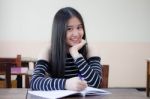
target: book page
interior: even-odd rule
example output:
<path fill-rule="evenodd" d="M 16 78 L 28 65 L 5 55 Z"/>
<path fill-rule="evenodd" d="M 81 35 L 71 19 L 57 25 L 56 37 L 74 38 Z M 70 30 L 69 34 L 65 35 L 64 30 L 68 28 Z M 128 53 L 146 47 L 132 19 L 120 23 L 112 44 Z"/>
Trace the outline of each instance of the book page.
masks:
<path fill-rule="evenodd" d="M 108 94 L 112 94 L 110 92 L 100 89 L 91 87 L 87 87 L 85 90 L 81 91 L 81 92 L 83 96 L 88 95 L 97 95 Z"/>
<path fill-rule="evenodd" d="M 38 96 L 45 98 L 52 99 L 62 98 L 68 96 L 78 94 L 79 96 L 79 94 L 83 96 L 90 95 L 99 95 L 106 94 L 110 94 L 110 92 L 100 89 L 96 88 L 88 87 L 84 90 L 79 92 L 79 91 L 64 90 L 60 90 L 48 91 L 31 91 L 31 90 L 27 92 L 30 94 Z"/>
<path fill-rule="evenodd" d="M 52 99 L 62 98 L 70 95 L 76 94 L 79 92 L 67 90 L 56 90 L 54 91 L 28 91 L 28 93 L 34 95 L 45 98 Z"/>

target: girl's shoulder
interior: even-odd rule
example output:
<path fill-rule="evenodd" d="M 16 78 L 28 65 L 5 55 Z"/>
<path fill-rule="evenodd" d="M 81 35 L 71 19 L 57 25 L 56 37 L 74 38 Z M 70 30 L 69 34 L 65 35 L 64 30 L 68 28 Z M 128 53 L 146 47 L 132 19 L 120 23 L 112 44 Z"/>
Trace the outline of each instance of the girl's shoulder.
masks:
<path fill-rule="evenodd" d="M 49 61 L 49 57 L 51 48 L 49 47 L 51 47 L 50 44 L 47 44 L 43 46 L 38 56 L 38 60 L 42 60 Z"/>
<path fill-rule="evenodd" d="M 98 46 L 95 44 L 89 43 L 88 46 L 88 58 L 93 57 L 99 57 L 100 55 L 100 50 L 99 46 Z"/>

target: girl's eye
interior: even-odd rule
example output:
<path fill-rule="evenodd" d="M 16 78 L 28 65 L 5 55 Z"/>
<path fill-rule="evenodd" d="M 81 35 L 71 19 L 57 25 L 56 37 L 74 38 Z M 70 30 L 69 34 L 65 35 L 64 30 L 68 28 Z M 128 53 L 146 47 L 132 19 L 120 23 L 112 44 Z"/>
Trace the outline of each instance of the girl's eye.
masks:
<path fill-rule="evenodd" d="M 70 31 L 73 29 L 70 27 L 68 27 L 67 30 Z"/>
<path fill-rule="evenodd" d="M 78 30 L 83 29 L 82 25 L 81 25 L 77 27 Z"/>

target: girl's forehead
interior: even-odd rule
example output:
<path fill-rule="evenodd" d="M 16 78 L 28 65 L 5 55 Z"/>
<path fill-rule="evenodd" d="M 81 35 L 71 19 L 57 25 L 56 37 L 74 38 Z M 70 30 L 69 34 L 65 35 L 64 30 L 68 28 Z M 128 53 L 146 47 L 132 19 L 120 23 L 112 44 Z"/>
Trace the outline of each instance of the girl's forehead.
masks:
<path fill-rule="evenodd" d="M 68 25 L 78 25 L 82 24 L 80 20 L 78 19 L 80 18 L 75 17 L 71 17 L 68 21 Z"/>

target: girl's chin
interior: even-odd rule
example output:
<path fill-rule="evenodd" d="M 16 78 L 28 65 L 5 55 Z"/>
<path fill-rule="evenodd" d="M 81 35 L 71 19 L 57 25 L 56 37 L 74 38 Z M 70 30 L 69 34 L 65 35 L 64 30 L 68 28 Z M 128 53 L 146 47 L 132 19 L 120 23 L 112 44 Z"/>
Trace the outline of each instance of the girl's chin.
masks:
<path fill-rule="evenodd" d="M 76 45 L 80 43 L 82 41 L 79 41 L 75 42 L 71 42 L 67 44 L 71 47 Z"/>
<path fill-rule="evenodd" d="M 72 47 L 80 43 L 73 43 L 68 45 L 70 46 L 68 47 Z"/>
<path fill-rule="evenodd" d="M 75 46 L 75 45 L 79 44 L 79 42 L 77 43 L 71 43 L 71 46 Z"/>

